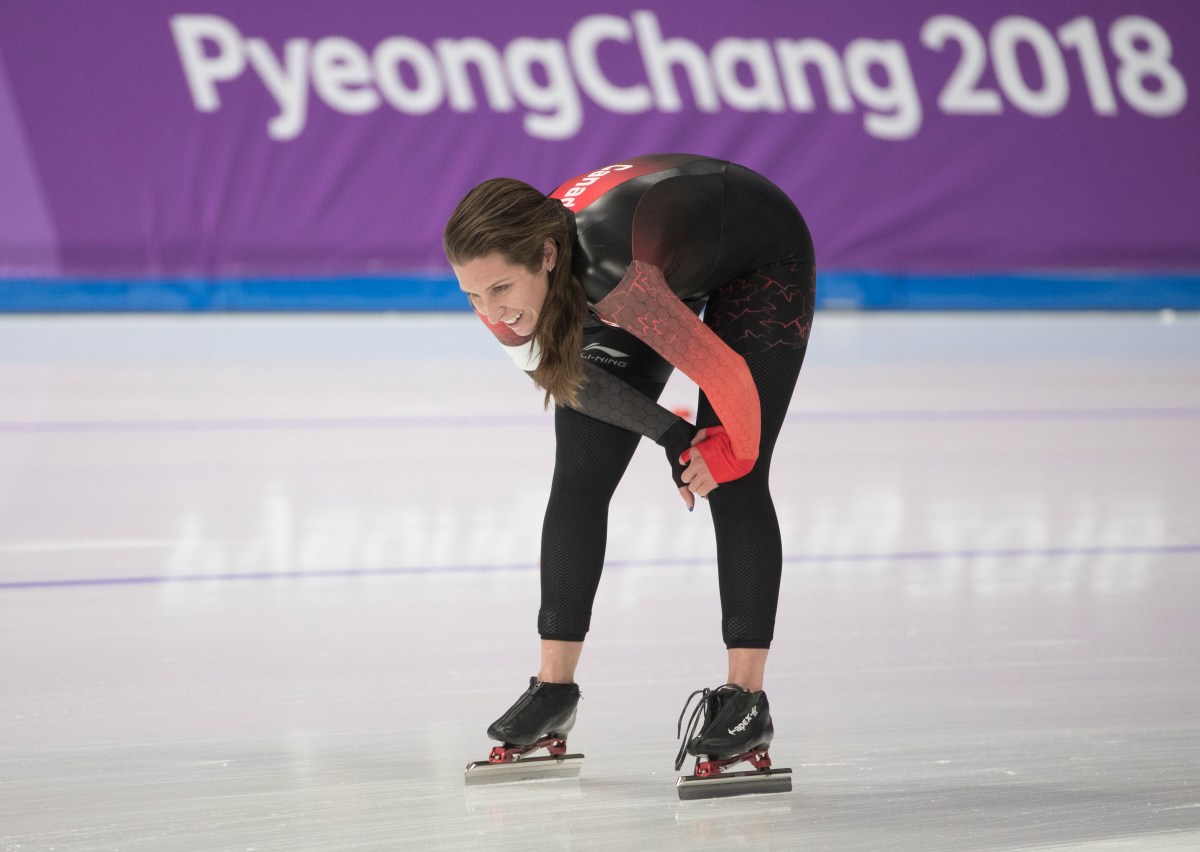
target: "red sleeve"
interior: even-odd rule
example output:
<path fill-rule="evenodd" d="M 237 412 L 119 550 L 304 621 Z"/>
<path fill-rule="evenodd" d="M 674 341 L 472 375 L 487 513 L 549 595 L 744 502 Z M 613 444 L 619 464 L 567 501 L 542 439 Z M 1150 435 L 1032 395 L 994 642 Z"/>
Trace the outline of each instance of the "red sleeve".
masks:
<path fill-rule="evenodd" d="M 594 307 L 601 319 L 625 329 L 650 346 L 700 386 L 710 401 L 726 432 L 735 457 L 744 462 L 753 462 L 758 456 L 761 422 L 758 393 L 744 359 L 730 348 L 675 295 L 658 267 L 635 260 L 617 286 Z"/>

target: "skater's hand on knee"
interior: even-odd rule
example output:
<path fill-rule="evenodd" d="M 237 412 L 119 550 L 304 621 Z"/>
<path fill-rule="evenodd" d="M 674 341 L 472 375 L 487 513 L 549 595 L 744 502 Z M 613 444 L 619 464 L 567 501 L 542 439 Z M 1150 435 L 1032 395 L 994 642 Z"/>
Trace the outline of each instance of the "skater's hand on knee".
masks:
<path fill-rule="evenodd" d="M 699 430 L 693 439 L 692 445 L 681 458 L 689 462 L 699 459 L 703 462 L 703 474 L 697 474 L 701 489 L 711 483 L 711 487 L 702 492 L 696 486 L 690 489 L 704 497 L 719 483 L 729 482 L 744 476 L 752 471 L 756 462 L 757 451 L 754 458 L 744 459 L 735 455 L 729 436 L 724 427 L 716 426 Z"/>
<path fill-rule="evenodd" d="M 695 427 L 689 422 L 680 418 L 657 439 L 656 443 L 664 447 L 671 470 L 672 478 L 678 489 L 688 494 L 684 498 L 686 505 L 690 500 L 690 492 L 687 492 L 681 476 L 687 464 L 682 459 L 682 455 L 690 448 L 692 439 L 696 433 Z M 693 508 L 689 504 L 689 511 Z"/>
<path fill-rule="evenodd" d="M 689 463 L 683 472 L 681 477 L 686 486 L 679 490 L 691 509 L 694 504 L 694 496 L 707 497 L 718 485 L 706 462 L 699 451 L 692 451 L 690 455 Z M 699 429 L 692 441 L 693 447 L 707 438 L 707 429 Z"/>

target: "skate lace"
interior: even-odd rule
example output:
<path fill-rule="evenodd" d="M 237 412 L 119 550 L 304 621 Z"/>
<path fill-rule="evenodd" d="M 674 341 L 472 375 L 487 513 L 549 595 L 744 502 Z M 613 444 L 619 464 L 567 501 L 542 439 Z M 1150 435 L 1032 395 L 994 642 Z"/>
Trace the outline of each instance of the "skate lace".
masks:
<path fill-rule="evenodd" d="M 710 703 L 709 698 L 716 692 L 727 687 L 736 686 L 733 684 L 726 684 L 714 690 L 707 688 L 694 691 L 687 699 L 679 717 L 677 725 L 677 738 L 683 738 L 676 759 L 674 770 L 679 771 L 687 757 L 687 746 L 698 730 L 702 730 L 708 719 L 707 709 Z M 692 710 L 688 723 L 687 734 L 683 734 L 683 719 L 696 696 L 700 696 L 700 700 Z"/>

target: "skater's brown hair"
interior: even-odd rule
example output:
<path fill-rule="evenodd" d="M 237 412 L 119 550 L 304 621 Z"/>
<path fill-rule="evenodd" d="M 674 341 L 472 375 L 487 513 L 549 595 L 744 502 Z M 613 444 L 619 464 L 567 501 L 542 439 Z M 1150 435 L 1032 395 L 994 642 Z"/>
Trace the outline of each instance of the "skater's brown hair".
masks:
<path fill-rule="evenodd" d="M 587 308 L 585 291 L 571 273 L 573 243 L 575 239 L 574 215 L 559 202 L 517 179 L 499 178 L 480 183 L 461 200 L 446 226 L 443 237 L 444 250 L 451 264 L 458 266 L 498 251 L 510 264 L 522 266 L 534 273 L 540 271 L 546 238 L 557 246 L 557 259 L 549 274 L 549 288 L 533 333 L 534 344 L 540 351 L 540 362 L 532 374 L 537 385 L 546 391 L 545 404 L 553 397 L 558 404 L 576 407 L 579 393 L 586 381 L 580 356 L 583 323 Z"/>

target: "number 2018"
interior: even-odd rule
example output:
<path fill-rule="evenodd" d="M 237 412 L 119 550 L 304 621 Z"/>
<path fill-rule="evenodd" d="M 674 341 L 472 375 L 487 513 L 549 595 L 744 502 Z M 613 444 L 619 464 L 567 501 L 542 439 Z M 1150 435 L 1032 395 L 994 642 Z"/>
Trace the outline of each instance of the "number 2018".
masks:
<path fill-rule="evenodd" d="M 1063 111 L 1070 94 L 1064 51 L 1076 51 L 1093 109 L 1100 115 L 1115 115 L 1118 107 L 1095 22 L 1088 16 L 1077 17 L 1057 29 L 1057 40 L 1045 26 L 1029 17 L 1011 16 L 996 21 L 986 42 L 976 26 L 958 16 L 938 15 L 925 22 L 920 35 L 924 46 L 940 52 L 950 40 L 959 43 L 962 55 L 937 100 L 942 112 L 961 114 L 997 114 L 1003 112 L 1000 92 L 979 85 L 987 64 L 989 49 L 998 85 L 1012 105 L 1034 116 L 1051 116 Z M 1172 46 L 1168 34 L 1157 22 L 1142 16 L 1123 16 L 1112 23 L 1107 41 L 1118 62 L 1115 78 L 1117 90 L 1130 107 L 1148 116 L 1165 117 L 1180 113 L 1187 100 L 1187 87 L 1181 72 L 1171 64 Z M 1034 88 L 1024 76 L 1016 53 L 1023 44 L 1030 49 L 1042 76 L 1040 88 Z"/>

